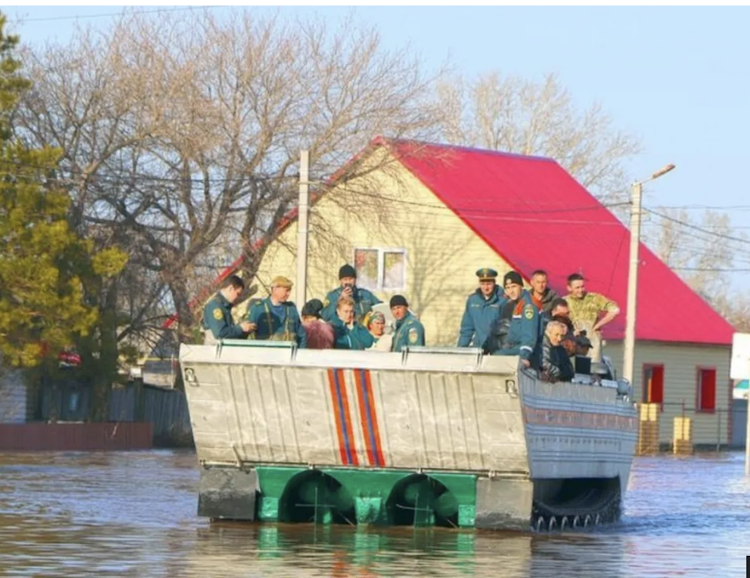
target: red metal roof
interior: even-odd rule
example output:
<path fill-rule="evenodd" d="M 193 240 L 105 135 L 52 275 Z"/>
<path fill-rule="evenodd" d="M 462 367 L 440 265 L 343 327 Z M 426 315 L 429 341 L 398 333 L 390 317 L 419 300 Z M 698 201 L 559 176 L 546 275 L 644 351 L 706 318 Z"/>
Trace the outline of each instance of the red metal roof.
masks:
<path fill-rule="evenodd" d="M 522 156 L 483 150 L 403 141 L 389 141 L 389 145 L 408 169 L 508 263 L 527 279 L 536 268 L 547 270 L 551 287 L 563 296 L 566 292 L 566 277 L 573 272 L 584 274 L 589 291 L 602 293 L 616 301 L 621 309 L 620 315 L 604 328 L 604 337 L 611 339 L 624 338 L 630 231 L 609 211 L 554 161 L 546 158 Z M 636 336 L 642 340 L 730 345 L 734 328 L 645 246 L 641 243 Z"/>

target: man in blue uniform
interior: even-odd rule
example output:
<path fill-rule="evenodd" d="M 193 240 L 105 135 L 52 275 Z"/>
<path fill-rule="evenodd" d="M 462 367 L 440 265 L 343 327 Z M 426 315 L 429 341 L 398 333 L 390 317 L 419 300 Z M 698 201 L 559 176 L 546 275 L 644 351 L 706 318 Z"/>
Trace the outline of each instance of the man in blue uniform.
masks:
<path fill-rule="evenodd" d="M 204 344 L 212 344 L 221 339 L 245 339 L 249 333 L 255 329 L 254 325 L 246 321 L 234 325 L 231 313 L 232 307 L 244 290 L 244 283 L 238 275 L 231 275 L 224 280 L 220 289 L 209 301 L 204 308 L 203 323 L 205 331 L 204 336 Z"/>
<path fill-rule="evenodd" d="M 400 352 L 404 347 L 425 346 L 425 337 L 424 328 L 420 321 L 408 310 L 408 303 L 404 296 L 400 295 L 394 295 L 390 300 L 390 308 L 393 315 L 396 320 L 395 331 L 392 343 L 391 351 Z"/>
<path fill-rule="evenodd" d="M 353 299 L 355 304 L 355 309 L 354 313 L 356 322 L 360 323 L 365 315 L 372 310 L 373 306 L 383 302 L 367 289 L 356 287 L 356 270 L 350 265 L 346 264 L 339 269 L 339 278 L 341 286 L 333 290 L 328 293 L 324 302 L 324 308 L 321 314 L 324 320 L 330 322 L 336 318 L 336 311 L 338 300 L 343 296 L 349 297 Z"/>
<path fill-rule="evenodd" d="M 296 341 L 300 348 L 305 348 L 307 344 L 307 335 L 302 324 L 295 304 L 288 300 L 293 284 L 290 280 L 279 275 L 272 281 L 270 296 L 253 304 L 248 311 L 248 321 L 256 327 L 249 335 L 249 339 L 283 341 Z"/>
<path fill-rule="evenodd" d="M 498 273 L 492 268 L 481 268 L 476 273 L 479 279 L 479 288 L 468 297 L 460 328 L 458 347 L 481 347 L 489 335 L 490 328 L 495 320 L 499 317 L 502 304 L 505 300 L 502 289 L 498 287 L 496 280 Z"/>
<path fill-rule="evenodd" d="M 496 355 L 520 356 L 522 364 L 529 368 L 540 336 L 540 319 L 538 309 L 534 304 L 528 291 L 523 289 L 523 281 L 521 275 L 515 271 L 510 271 L 504 276 L 503 283 L 507 299 L 503 305 L 500 316 L 494 323 L 489 336 L 483 346 L 484 352 Z"/>

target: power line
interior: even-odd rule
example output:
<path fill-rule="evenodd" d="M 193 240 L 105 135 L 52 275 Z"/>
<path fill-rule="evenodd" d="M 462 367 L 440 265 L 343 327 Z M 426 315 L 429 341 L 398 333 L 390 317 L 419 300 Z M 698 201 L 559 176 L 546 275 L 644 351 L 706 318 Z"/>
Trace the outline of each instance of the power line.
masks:
<path fill-rule="evenodd" d="M 422 207 L 434 209 L 471 213 L 490 214 L 502 214 L 506 215 L 521 214 L 529 214 L 534 215 L 539 214 L 573 212 L 599 210 L 603 208 L 607 208 L 621 206 L 629 206 L 630 202 L 622 202 L 606 204 L 599 203 L 582 206 L 568 206 L 549 209 L 533 208 L 521 210 L 496 210 L 474 207 L 448 206 L 445 204 L 433 204 L 384 196 L 380 194 L 361 191 L 345 190 L 341 196 L 352 195 L 373 198 L 382 201 L 392 202 L 398 204 Z"/>
<path fill-rule="evenodd" d="M 48 17 L 26 18 L 18 18 L 21 24 L 29 22 L 62 21 L 63 20 L 86 19 L 101 18 L 125 15 L 129 12 L 125 11 L 115 12 L 98 14 L 88 14 L 65 16 Z M 166 13 L 192 10 L 200 8 L 214 8 L 214 6 L 191 6 L 189 7 L 170 8 L 138 11 L 131 12 L 131 14 L 145 14 Z"/>
<path fill-rule="evenodd" d="M 660 206 L 656 208 L 660 209 L 681 210 L 750 210 L 750 205 L 719 206 L 703 205 L 675 205 L 673 206 Z"/>
<path fill-rule="evenodd" d="M 179 183 L 188 182 L 201 185 L 205 184 L 205 179 L 201 178 L 162 177 L 154 175 L 141 174 L 118 176 L 103 175 L 96 173 L 87 174 L 81 169 L 77 170 L 62 166 L 44 166 L 6 159 L 0 159 L 0 164 L 8 165 L 33 170 L 66 173 L 70 173 L 70 178 L 50 176 L 48 180 L 56 181 L 67 184 L 75 184 L 72 178 L 77 177 L 85 177 L 90 179 L 94 182 L 122 185 L 134 182 Z M 252 176 L 254 182 L 268 182 L 290 180 L 299 180 L 299 173 L 288 175 L 264 175 L 260 174 Z M 213 183 L 236 182 L 239 179 L 214 178 L 208 178 Z"/>
<path fill-rule="evenodd" d="M 707 234 L 720 238 L 750 245 L 750 240 L 720 233 L 691 224 L 658 212 L 651 209 L 644 208 L 644 211 L 651 213 L 661 218 L 691 229 Z"/>
<path fill-rule="evenodd" d="M 705 272 L 750 272 L 750 268 L 723 268 L 701 267 L 669 267 L 673 270 L 678 271 Z"/>

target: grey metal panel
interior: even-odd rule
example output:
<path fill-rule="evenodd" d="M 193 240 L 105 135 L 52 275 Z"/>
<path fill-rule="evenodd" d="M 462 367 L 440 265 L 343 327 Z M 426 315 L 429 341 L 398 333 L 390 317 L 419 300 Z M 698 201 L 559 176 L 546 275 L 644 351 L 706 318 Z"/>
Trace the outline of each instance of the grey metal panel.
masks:
<path fill-rule="evenodd" d="M 437 354 L 421 351 L 404 354 L 324 350 L 316 352 L 279 347 L 227 346 L 183 346 L 180 355 L 199 458 L 209 463 L 221 463 L 228 458 L 238 462 L 328 465 L 351 465 L 341 460 L 337 428 L 343 427 L 357 465 L 368 465 L 371 434 L 364 416 L 362 382 L 358 372 L 367 369 L 373 396 L 366 401 L 372 405 L 386 467 L 414 469 L 527 472 L 528 468 L 523 425 L 518 396 L 508 392 L 504 377 L 512 378 L 517 358 L 485 358 L 470 350 L 456 354 Z M 329 371 L 336 371 L 336 390 L 334 394 Z"/>
<path fill-rule="evenodd" d="M 403 354 L 331 350 L 313 351 L 275 345 L 264 349 L 256 343 L 237 345 L 224 343 L 214 346 L 182 346 L 180 358 L 199 459 L 207 463 L 280 463 L 322 466 L 368 465 L 368 425 L 363 406 L 364 372 L 371 382 L 372 398 L 366 398 L 374 410 L 385 467 L 503 473 L 542 478 L 553 477 L 621 477 L 626 483 L 635 444 L 635 410 L 633 404 L 618 397 L 614 389 L 575 384 L 545 384 L 518 370 L 518 358 L 481 356 L 474 350 L 412 351 Z M 544 417 L 549 412 L 582 420 L 580 428 L 573 423 L 529 423 L 529 417 Z M 343 435 L 351 451 L 343 456 Z"/>
<path fill-rule="evenodd" d="M 4 369 L 0 367 L 0 423 L 22 423 L 26 422 L 27 412 L 27 388 L 20 371 Z"/>
<path fill-rule="evenodd" d="M 113 388 L 111 392 L 110 403 L 110 420 L 116 422 L 121 421 L 125 421 L 129 422 L 134 421 L 135 391 L 134 387 L 124 387 L 120 388 Z"/>
<path fill-rule="evenodd" d="M 619 477 L 624 488 L 627 483 L 637 437 L 637 414 L 633 402 L 618 397 L 614 389 L 567 383 L 551 384 L 537 381 L 525 373 L 520 373 L 519 378 L 520 390 L 523 400 L 531 477 L 535 479 L 554 479 L 575 477 L 590 478 L 608 478 Z"/>

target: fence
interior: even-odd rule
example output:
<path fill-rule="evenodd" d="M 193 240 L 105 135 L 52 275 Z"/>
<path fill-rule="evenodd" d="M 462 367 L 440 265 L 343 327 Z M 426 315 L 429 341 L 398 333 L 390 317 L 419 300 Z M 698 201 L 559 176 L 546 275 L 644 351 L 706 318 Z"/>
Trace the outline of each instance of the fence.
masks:
<path fill-rule="evenodd" d="M 676 453 L 690 453 L 694 450 L 704 450 L 715 451 L 744 448 L 747 416 L 747 402 L 743 400 L 735 400 L 729 408 L 718 408 L 710 412 L 698 410 L 692 405 L 685 403 L 639 404 L 639 438 L 636 452 L 641 456 L 661 451 L 670 451 Z"/>
<path fill-rule="evenodd" d="M 121 422 L 141 421 L 153 424 L 154 445 L 174 447 L 193 446 L 192 431 L 187 403 L 184 392 L 178 390 L 154 388 L 135 383 L 124 387 L 113 389 L 110 407 L 110 421 Z"/>

